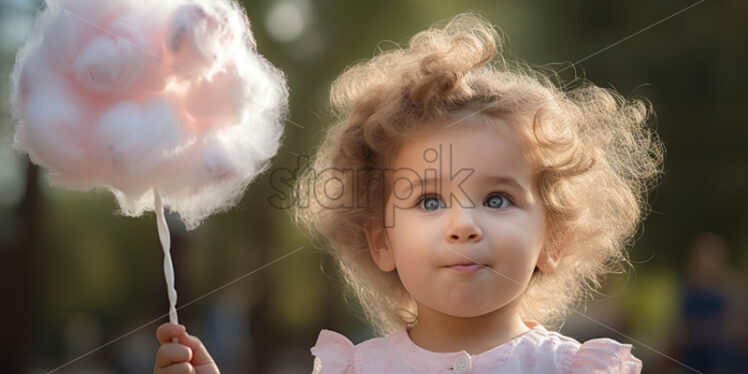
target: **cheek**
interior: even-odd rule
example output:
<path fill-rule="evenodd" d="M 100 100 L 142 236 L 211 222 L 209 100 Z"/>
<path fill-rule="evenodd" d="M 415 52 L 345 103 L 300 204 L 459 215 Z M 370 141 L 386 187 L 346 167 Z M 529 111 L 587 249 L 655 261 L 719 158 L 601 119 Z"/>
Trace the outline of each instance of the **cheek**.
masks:
<path fill-rule="evenodd" d="M 524 273 L 523 269 L 530 268 L 534 268 L 535 262 L 540 251 L 541 247 L 541 241 L 536 231 L 526 229 L 519 226 L 510 226 L 506 227 L 498 228 L 492 232 L 492 244 L 496 258 L 498 264 L 504 264 L 507 269 L 510 265 L 515 273 Z"/>
<path fill-rule="evenodd" d="M 395 225 L 387 230 L 387 237 L 392 248 L 395 262 L 401 281 L 411 294 L 416 295 L 420 294 L 424 289 L 428 288 L 434 276 L 432 272 L 433 268 L 434 256 L 439 245 L 438 241 L 441 237 L 435 232 L 434 225 L 427 224 L 408 212 L 400 212 L 396 218 Z"/>
<path fill-rule="evenodd" d="M 428 259 L 421 253 L 414 253 L 413 252 L 396 254 L 395 259 L 398 275 L 403 285 L 410 295 L 418 301 L 428 303 L 432 299 L 433 287 L 436 274 L 428 264 Z"/>
<path fill-rule="evenodd" d="M 442 238 L 442 232 L 439 224 L 432 219 L 421 216 L 418 212 L 402 210 L 396 212 L 391 226 L 387 228 L 388 236 L 391 245 L 396 249 L 429 248 L 438 248 L 439 242 Z"/>
<path fill-rule="evenodd" d="M 417 272 L 429 266 L 432 262 L 433 256 L 438 245 L 433 239 L 433 236 L 418 227 L 410 227 L 403 223 L 395 230 L 391 230 L 388 237 L 393 253 L 397 267 L 410 272 Z"/>

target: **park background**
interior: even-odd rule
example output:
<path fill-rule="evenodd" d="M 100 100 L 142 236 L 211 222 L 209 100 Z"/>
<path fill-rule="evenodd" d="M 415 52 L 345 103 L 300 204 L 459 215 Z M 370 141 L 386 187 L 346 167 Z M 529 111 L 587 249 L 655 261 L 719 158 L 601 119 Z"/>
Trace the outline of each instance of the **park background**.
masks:
<path fill-rule="evenodd" d="M 644 373 L 694 373 L 665 355 L 705 373 L 748 372 L 746 312 L 748 257 L 748 125 L 744 111 L 747 105 L 748 1 L 426 1 L 263 0 L 242 2 L 251 20 L 261 54 L 286 73 L 290 90 L 290 113 L 282 145 L 269 171 L 260 176 L 247 190 L 240 206 L 212 217 L 189 233 L 171 216 L 178 305 L 180 322 L 203 340 L 224 373 L 311 373 L 313 358 L 309 351 L 322 327 L 341 332 L 357 343 L 373 336 L 354 304 L 346 299 L 330 258 L 322 255 L 292 222 L 288 210 L 274 208 L 268 199 L 277 193 L 270 185 L 270 173 L 277 168 L 295 169 L 298 156 L 310 154 L 333 118 L 329 106 L 329 84 L 345 67 L 405 41 L 415 33 L 464 11 L 478 12 L 504 30 L 508 53 L 534 65 L 559 69 L 583 60 L 560 75 L 566 80 L 580 74 L 600 86 L 616 89 L 627 97 L 646 97 L 652 102 L 656 115 L 650 122 L 667 146 L 664 177 L 649 197 L 652 209 L 629 253 L 636 270 L 607 281 L 604 297 L 589 303 L 579 311 L 624 333 L 613 332 L 574 313 L 560 331 L 581 340 L 603 336 L 634 345 L 634 354 L 644 361 Z M 114 198 L 107 192 L 72 192 L 48 186 L 43 172 L 12 150 L 13 123 L 4 107 L 0 124 L 0 368 L 10 373 L 150 373 L 157 348 L 155 329 L 166 320 L 167 300 L 162 270 L 162 255 L 153 214 L 137 218 L 119 216 Z M 17 51 L 30 31 L 35 13 L 43 6 L 39 0 L 0 0 L 0 75 L 8 77 Z M 0 80 L 3 102 L 8 98 L 8 79 Z M 709 363 L 718 358 L 722 372 Z"/>

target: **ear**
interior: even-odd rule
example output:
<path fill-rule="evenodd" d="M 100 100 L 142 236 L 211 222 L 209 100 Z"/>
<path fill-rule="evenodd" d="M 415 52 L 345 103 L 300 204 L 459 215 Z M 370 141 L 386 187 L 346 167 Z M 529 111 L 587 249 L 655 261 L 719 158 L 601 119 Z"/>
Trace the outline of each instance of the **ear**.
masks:
<path fill-rule="evenodd" d="M 562 254 L 566 236 L 558 231 L 554 231 L 543 247 L 537 261 L 536 266 L 542 271 L 548 273 L 552 272 L 557 268 L 561 255 Z"/>
<path fill-rule="evenodd" d="M 544 248 L 541 252 L 538 258 L 536 265 L 541 271 L 548 273 L 553 272 L 556 268 L 558 264 L 560 255 L 559 256 L 559 251 L 553 248 Z"/>
<path fill-rule="evenodd" d="M 388 272 L 396 269 L 396 265 L 394 259 L 394 254 L 388 241 L 384 227 L 375 221 L 366 224 L 364 229 L 371 256 L 379 268 L 383 271 Z"/>

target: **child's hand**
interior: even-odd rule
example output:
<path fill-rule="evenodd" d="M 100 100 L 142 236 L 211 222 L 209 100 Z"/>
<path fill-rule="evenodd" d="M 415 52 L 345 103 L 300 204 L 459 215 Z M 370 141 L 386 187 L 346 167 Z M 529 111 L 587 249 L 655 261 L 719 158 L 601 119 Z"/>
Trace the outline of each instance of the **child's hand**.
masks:
<path fill-rule="evenodd" d="M 220 374 L 220 371 L 205 347 L 198 338 L 187 334 L 185 326 L 169 323 L 164 323 L 157 330 L 156 334 L 161 345 L 158 349 L 153 374 Z M 178 338 L 178 343 L 172 343 L 174 337 Z"/>

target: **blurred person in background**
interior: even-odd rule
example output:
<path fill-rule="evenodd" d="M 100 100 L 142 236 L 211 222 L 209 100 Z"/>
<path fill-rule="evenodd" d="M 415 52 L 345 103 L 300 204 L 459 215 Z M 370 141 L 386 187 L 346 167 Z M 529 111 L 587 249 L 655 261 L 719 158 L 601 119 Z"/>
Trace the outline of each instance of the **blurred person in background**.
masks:
<path fill-rule="evenodd" d="M 741 373 L 748 373 L 746 362 L 746 330 L 745 283 L 739 279 L 741 275 L 734 271 L 728 263 L 729 249 L 727 241 L 720 235 L 710 232 L 702 232 L 693 239 L 687 260 L 681 287 L 681 298 L 678 318 L 672 344 L 677 360 L 704 374 Z M 686 368 L 667 361 L 673 372 L 690 372 Z"/>

